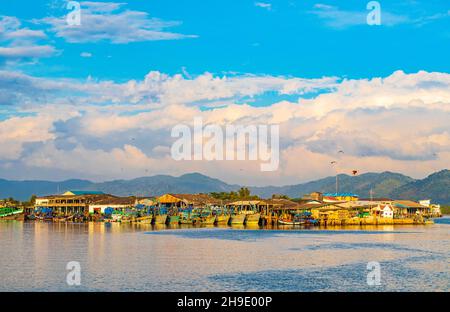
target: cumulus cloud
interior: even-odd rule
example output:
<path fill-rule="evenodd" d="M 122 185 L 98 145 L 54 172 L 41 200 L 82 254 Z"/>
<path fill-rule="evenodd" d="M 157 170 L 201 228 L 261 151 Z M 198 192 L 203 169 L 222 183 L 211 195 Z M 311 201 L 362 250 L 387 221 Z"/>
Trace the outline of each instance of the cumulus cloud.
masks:
<path fill-rule="evenodd" d="M 413 74 L 398 71 L 386 77 L 369 79 L 340 79 L 333 77 L 311 79 L 259 75 L 217 76 L 207 73 L 196 77 L 172 76 L 153 71 L 141 80 L 118 83 L 111 81 L 54 79 L 40 78 L 3 71 L 0 75 L 0 91 L 9 93 L 9 109 L 18 108 L 29 115 L 11 117 L 0 122 L 0 144 L 9 147 L 0 153 L 0 165 L 8 172 L 41 172 L 45 167 L 50 172 L 64 172 L 63 177 L 77 177 L 103 179 L 140 176 L 159 173 L 178 174 L 195 171 L 222 178 L 228 181 L 252 184 L 282 184 L 303 181 L 336 173 L 329 163 L 339 158 L 338 172 L 351 172 L 354 168 L 361 172 L 390 170 L 421 177 L 432 171 L 448 167 L 450 157 L 450 74 L 424 71 Z M 194 117 L 202 117 L 205 124 L 227 125 L 280 124 L 280 169 L 267 174 L 259 171 L 259 162 L 243 161 L 222 161 L 219 166 L 217 162 L 197 161 L 176 162 L 170 158 L 169 150 L 174 139 L 170 137 L 171 128 L 180 123 L 192 126 Z M 291 100 L 281 100 L 270 105 L 260 106 L 246 101 L 247 97 L 263 96 L 268 91 L 281 97 L 288 94 Z M 316 96 L 304 98 L 304 93 L 316 92 Z M 212 103 L 211 108 L 204 110 L 205 103 Z M 338 155 L 340 149 L 345 153 Z"/>
<path fill-rule="evenodd" d="M 124 10 L 125 3 L 99 2 L 92 2 L 86 1 L 81 3 L 81 25 L 77 26 L 73 26 L 68 24 L 65 17 L 48 17 L 41 19 L 35 20 L 36 23 L 50 25 L 50 31 L 54 32 L 57 37 L 62 37 L 67 41 L 73 43 L 78 43 L 107 41 L 117 44 L 123 44 L 131 42 L 151 41 L 160 40 L 171 40 L 189 38 L 194 38 L 194 35 L 186 35 L 169 31 L 166 29 L 181 25 L 180 21 L 164 21 L 160 19 L 150 17 L 147 12 L 128 10 Z"/>
<path fill-rule="evenodd" d="M 0 47 L 0 58 L 17 60 L 29 58 L 36 58 L 49 57 L 56 54 L 57 50 L 53 46 L 46 44 L 41 44 L 39 41 L 47 38 L 46 34 L 40 30 L 34 30 L 27 28 L 23 28 L 21 22 L 18 18 L 9 16 L 0 16 L 0 43 L 5 46 Z"/>

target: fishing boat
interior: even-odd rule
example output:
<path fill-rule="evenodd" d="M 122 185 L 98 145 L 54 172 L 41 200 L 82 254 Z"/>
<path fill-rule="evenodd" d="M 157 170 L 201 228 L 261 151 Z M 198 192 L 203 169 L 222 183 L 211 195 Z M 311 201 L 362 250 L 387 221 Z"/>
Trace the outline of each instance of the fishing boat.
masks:
<path fill-rule="evenodd" d="M 285 216 L 278 219 L 278 223 L 282 225 L 305 225 L 306 223 L 305 219 L 299 214 L 297 214 L 292 217 L 291 215 Z"/>
<path fill-rule="evenodd" d="M 238 214 L 232 214 L 230 217 L 230 224 L 238 224 L 243 225 L 245 221 L 246 217 L 246 214 L 240 213 L 236 213 Z"/>
<path fill-rule="evenodd" d="M 308 225 L 318 225 L 319 223 L 320 222 L 312 217 L 312 213 L 309 211 L 305 211 L 301 213 L 300 212 L 299 217 L 298 215 L 299 219 L 305 221 L 305 224 Z"/>
<path fill-rule="evenodd" d="M 24 213 L 23 209 L 11 208 L 0 208 L 0 219 L 3 220 L 24 220 Z"/>
<path fill-rule="evenodd" d="M 135 219 L 135 222 L 142 224 L 151 224 L 152 222 L 153 216 L 149 215 L 146 216 L 138 217 Z"/>
<path fill-rule="evenodd" d="M 230 222 L 232 224 L 239 224 L 241 225 L 246 224 L 251 225 L 255 225 L 259 224 L 260 218 L 261 218 L 260 209 L 263 202 L 258 200 L 245 200 L 241 201 L 238 201 L 230 203 L 228 205 L 231 211 Z"/>
<path fill-rule="evenodd" d="M 168 210 L 166 223 L 169 224 L 179 224 L 180 218 L 178 207 L 174 206 L 171 206 Z"/>
<path fill-rule="evenodd" d="M 306 223 L 303 221 L 295 221 L 287 219 L 279 219 L 278 222 L 279 224 L 284 225 L 303 225 Z"/>
<path fill-rule="evenodd" d="M 167 214 L 159 214 L 161 215 L 157 215 L 153 216 L 153 223 L 156 224 L 166 224 L 167 220 Z"/>
<path fill-rule="evenodd" d="M 198 208 L 194 210 L 195 220 L 195 224 L 211 225 L 215 223 L 216 218 L 215 214 L 213 214 L 211 209 L 209 208 Z"/>
<path fill-rule="evenodd" d="M 203 217 L 199 220 L 199 222 L 200 224 L 211 225 L 215 223 L 216 217 L 212 215 L 207 216 Z"/>
<path fill-rule="evenodd" d="M 111 221 L 114 222 L 121 222 L 122 220 L 123 215 L 120 213 L 116 212 L 112 214 L 111 217 Z"/>
<path fill-rule="evenodd" d="M 172 215 L 169 215 L 168 214 L 166 223 L 171 224 L 178 224 L 180 221 L 180 216 L 176 214 Z"/>
<path fill-rule="evenodd" d="M 218 224 L 227 224 L 229 220 L 229 215 L 221 214 L 220 215 L 216 215 L 215 222 Z"/>
<path fill-rule="evenodd" d="M 179 224 L 193 224 L 195 220 L 193 217 L 194 217 L 192 213 L 192 209 L 183 209 L 180 214 Z"/>
<path fill-rule="evenodd" d="M 154 206 L 150 207 L 150 212 L 152 215 L 153 216 L 152 221 L 153 224 L 157 224 L 161 225 L 162 224 L 166 224 L 168 217 L 167 213 L 167 209 L 164 207 L 157 206 Z"/>
<path fill-rule="evenodd" d="M 229 218 L 229 214 L 227 210 L 223 207 L 222 207 L 217 206 L 212 208 L 212 213 L 215 217 L 215 219 L 214 223 L 217 224 L 228 224 Z"/>
<path fill-rule="evenodd" d="M 67 222 L 72 220 L 74 216 L 73 215 L 71 216 L 59 216 L 53 217 L 53 221 L 56 222 Z"/>
<path fill-rule="evenodd" d="M 255 225 L 259 224 L 260 219 L 261 215 L 261 214 L 256 212 L 254 213 L 246 214 L 245 223 L 245 224 L 250 225 Z"/>
<path fill-rule="evenodd" d="M 37 217 L 36 215 L 36 220 L 41 221 L 52 221 L 53 219 L 53 217 L 48 215 L 38 215 Z"/>
<path fill-rule="evenodd" d="M 50 208 L 45 207 L 41 207 L 36 210 L 35 219 L 35 220 L 40 221 L 52 221 L 53 219 L 53 210 Z"/>

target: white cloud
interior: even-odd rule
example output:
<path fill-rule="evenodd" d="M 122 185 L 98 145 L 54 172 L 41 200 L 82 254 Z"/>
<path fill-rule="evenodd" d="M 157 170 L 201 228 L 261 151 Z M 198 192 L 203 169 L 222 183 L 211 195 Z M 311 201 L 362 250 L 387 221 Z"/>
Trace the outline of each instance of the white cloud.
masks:
<path fill-rule="evenodd" d="M 92 57 L 92 53 L 88 52 L 82 52 L 80 55 L 81 57 L 88 58 Z"/>
<path fill-rule="evenodd" d="M 133 42 L 163 40 L 171 40 L 197 37 L 192 35 L 186 35 L 168 31 L 167 29 L 172 27 L 179 26 L 182 22 L 172 21 L 165 21 L 155 18 L 151 18 L 147 12 L 128 10 L 123 10 L 122 7 L 126 5 L 125 3 L 81 2 L 81 25 L 77 26 L 70 26 L 66 21 L 65 17 L 47 17 L 34 22 L 39 23 L 49 24 L 52 32 L 56 33 L 56 37 L 62 37 L 67 41 L 73 43 L 77 43 L 107 41 L 117 44 L 123 44 Z"/>
<path fill-rule="evenodd" d="M 308 12 L 314 15 L 323 20 L 326 25 L 335 28 L 344 28 L 359 25 L 367 25 L 367 14 L 370 12 L 363 7 L 362 5 L 361 10 L 355 11 L 344 10 L 334 6 L 319 3 L 314 5 L 314 9 Z M 409 17 L 392 13 L 382 9 L 382 25 L 389 26 L 393 26 L 398 24 L 409 23 L 410 21 Z"/>
<path fill-rule="evenodd" d="M 17 58 L 27 58 L 25 57 L 35 58 L 46 57 L 55 54 L 56 50 L 53 46 L 45 45 L 41 45 L 37 46 L 24 46 L 4 47 L 0 47 L 0 57 Z"/>
<path fill-rule="evenodd" d="M 197 171 L 233 182 L 275 184 L 291 183 L 334 174 L 334 169 L 329 166 L 330 161 L 336 159 L 338 150 L 344 150 L 345 154 L 340 156 L 339 171 L 346 172 L 356 169 L 361 172 L 392 170 L 418 177 L 449 166 L 450 156 L 450 74 L 422 72 L 409 74 L 399 71 L 385 78 L 339 80 L 334 77 L 317 79 L 247 75 L 218 77 L 208 73 L 192 78 L 151 72 L 141 81 L 131 81 L 121 84 L 110 81 L 53 79 L 37 78 L 22 74 L 0 71 L 0 90 L 13 94 L 9 107 L 16 107 L 30 116 L 16 116 L 0 122 L 0 144 L 7 147 L 0 155 L 0 165 L 6 166 L 14 162 L 10 172 L 42 172 L 44 167 L 50 172 L 64 172 L 64 177 L 79 177 L 100 179 L 130 177 L 160 173 L 176 174 Z M 205 123 L 225 124 L 280 124 L 281 146 L 280 170 L 272 173 L 260 173 L 258 163 L 237 161 L 225 162 L 174 162 L 169 156 L 171 142 L 170 131 L 173 126 L 180 123 L 191 125 L 194 117 L 202 116 Z M 242 96 L 259 96 L 267 92 L 295 95 L 298 100 L 276 102 L 269 106 L 260 107 L 242 104 Z M 326 91 L 311 98 L 302 98 L 302 94 L 311 90 Z M 201 110 L 205 103 L 211 103 L 213 109 Z"/>
<path fill-rule="evenodd" d="M 338 29 L 343 29 L 349 27 L 360 25 L 367 25 L 367 16 L 370 11 L 365 8 L 365 6 L 361 6 L 361 10 L 345 10 L 336 6 L 320 3 L 318 3 L 313 6 L 313 10 L 307 12 L 316 16 L 322 20 L 327 26 Z M 417 12 L 412 10 L 408 11 L 408 14 L 399 14 L 388 11 L 381 6 L 381 25 L 388 26 L 393 26 L 403 24 L 409 24 L 419 27 L 434 21 L 450 17 L 449 12 L 440 12 L 430 15 L 425 15 L 421 12 Z"/>
<path fill-rule="evenodd" d="M 53 46 L 46 44 L 39 44 L 39 40 L 46 39 L 47 37 L 43 31 L 39 30 L 34 30 L 26 28 L 21 28 L 22 24 L 18 18 L 9 16 L 0 16 L 0 42 L 3 46 L 0 49 L 0 58 L 11 59 L 38 58 L 54 56 L 58 51 Z"/>
<path fill-rule="evenodd" d="M 272 8 L 272 4 L 270 3 L 259 2 L 255 2 L 255 6 L 266 9 L 267 10 L 271 10 Z"/>

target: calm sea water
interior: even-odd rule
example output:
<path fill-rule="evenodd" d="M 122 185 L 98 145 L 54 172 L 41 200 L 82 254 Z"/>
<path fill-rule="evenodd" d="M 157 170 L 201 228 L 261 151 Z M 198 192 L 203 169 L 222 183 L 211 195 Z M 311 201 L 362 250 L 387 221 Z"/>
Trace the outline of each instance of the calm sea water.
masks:
<path fill-rule="evenodd" d="M 191 228 L 186 227 L 168 228 L 157 228 L 147 225 L 134 226 L 130 225 L 92 223 L 86 224 L 66 224 L 5 221 L 0 223 L 0 291 L 450 291 L 450 217 L 437 220 L 435 225 L 419 226 L 397 226 L 296 229 L 282 228 L 269 230 L 221 227 Z M 66 282 L 66 264 L 70 261 L 78 261 L 81 266 L 81 286 L 68 286 Z M 381 270 L 381 286 L 371 286 L 367 285 L 367 262 L 379 261 Z"/>

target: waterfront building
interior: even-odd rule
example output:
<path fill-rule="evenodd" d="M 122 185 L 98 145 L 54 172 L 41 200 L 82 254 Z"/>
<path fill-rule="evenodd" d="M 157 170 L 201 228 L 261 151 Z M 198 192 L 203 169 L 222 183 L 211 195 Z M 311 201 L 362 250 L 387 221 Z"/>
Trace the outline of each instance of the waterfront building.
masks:
<path fill-rule="evenodd" d="M 156 198 L 156 201 L 163 206 L 169 208 L 173 207 L 174 208 L 201 208 L 207 206 L 217 206 L 221 204 L 221 201 L 207 194 L 174 194 L 168 193 Z"/>
<path fill-rule="evenodd" d="M 428 206 L 422 205 L 419 203 L 409 200 L 395 200 L 393 201 L 394 213 L 395 215 L 403 217 L 409 217 L 418 215 L 429 216 L 431 215 L 431 208 Z"/>
<path fill-rule="evenodd" d="M 114 209 L 115 211 L 119 211 L 124 212 L 128 209 L 133 209 L 138 202 L 137 198 L 133 196 L 127 197 L 108 197 L 110 196 L 97 200 L 89 204 L 89 214 L 101 214 L 105 213 L 105 209 L 110 208 Z"/>
<path fill-rule="evenodd" d="M 51 195 L 36 198 L 34 208 L 35 211 L 43 211 L 41 210 L 51 211 L 53 214 L 66 216 L 76 214 L 88 215 L 89 211 L 89 205 L 94 202 L 108 198 L 115 198 L 115 196 L 96 191 L 68 191 L 61 195 Z M 26 214 L 30 214 L 29 210 Z"/>

